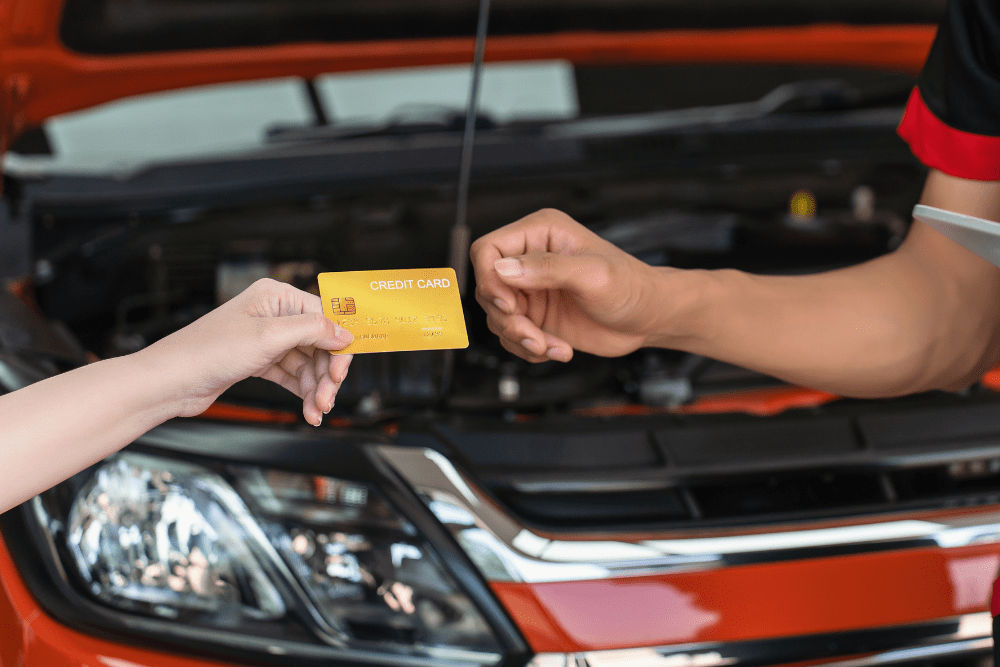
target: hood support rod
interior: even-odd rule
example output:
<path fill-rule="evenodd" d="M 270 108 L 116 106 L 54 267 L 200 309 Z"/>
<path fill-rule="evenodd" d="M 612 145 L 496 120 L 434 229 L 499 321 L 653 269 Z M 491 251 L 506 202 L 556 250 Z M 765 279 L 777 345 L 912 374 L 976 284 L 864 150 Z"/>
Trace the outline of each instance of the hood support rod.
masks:
<path fill-rule="evenodd" d="M 457 192 L 456 219 L 450 236 L 449 259 L 450 266 L 455 270 L 460 296 L 464 297 L 467 291 L 469 255 L 471 240 L 471 231 L 467 221 L 468 196 L 469 192 L 476 121 L 478 113 L 479 91 L 484 59 L 485 46 L 488 27 L 490 0 L 480 0 L 471 82 L 461 148 L 461 157 Z M 439 397 L 441 401 L 446 401 L 452 384 L 455 362 L 455 350 L 445 350 L 444 355 Z"/>
<path fill-rule="evenodd" d="M 478 115 L 479 93 L 483 65 L 488 23 L 490 0 L 480 0 L 472 75 L 461 148 L 461 158 L 457 194 L 456 217 L 450 240 L 449 258 L 451 266 L 455 270 L 460 293 L 463 297 L 467 291 L 468 275 L 467 267 L 469 262 L 468 254 L 471 241 L 471 231 L 467 222 L 467 212 L 476 121 Z"/>

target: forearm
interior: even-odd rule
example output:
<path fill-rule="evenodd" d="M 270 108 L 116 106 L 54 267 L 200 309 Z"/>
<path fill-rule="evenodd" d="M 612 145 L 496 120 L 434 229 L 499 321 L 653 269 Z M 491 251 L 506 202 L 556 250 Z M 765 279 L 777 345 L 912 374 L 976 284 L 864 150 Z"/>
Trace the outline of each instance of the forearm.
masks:
<path fill-rule="evenodd" d="M 701 276 L 705 297 L 696 320 L 700 321 L 699 329 L 691 334 L 661 338 L 654 344 L 682 349 L 746 367 L 801 385 L 850 396 L 875 397 L 905 394 L 933 388 L 957 388 L 972 381 L 997 356 L 988 341 L 993 337 L 976 326 L 952 316 L 944 289 L 891 270 L 892 261 L 857 266 L 841 272 L 796 278 L 755 276 L 733 271 L 707 272 Z M 892 289 L 899 282 L 907 284 L 904 291 Z"/>
<path fill-rule="evenodd" d="M 323 316 L 320 298 L 266 278 L 201 318 L 133 355 L 101 362 L 65 373 L 0 398 L 0 512 L 21 502 L 125 446 L 151 428 L 172 417 L 200 415 L 226 388 L 251 375 L 271 380 L 303 399 L 303 416 L 317 427 L 333 405 L 336 392 L 347 373 L 351 355 L 340 355 L 334 361 L 329 352 L 345 348 L 353 337 Z"/>
<path fill-rule="evenodd" d="M 852 396 L 872 397 L 896 395 L 936 388 L 956 389 L 967 385 L 1000 357 L 997 310 L 1000 302 L 1000 270 L 921 224 L 916 223 L 906 241 L 898 251 L 858 266 L 828 273 L 798 277 L 754 276 L 735 271 L 698 272 L 685 276 L 694 297 L 659 324 L 652 344 L 688 350 L 764 372 L 794 383 Z M 997 220 L 1000 209 L 1000 189 L 997 184 L 970 182 L 933 172 L 921 201 L 947 209 Z M 677 277 L 665 274 L 658 289 L 668 290 Z"/>
<path fill-rule="evenodd" d="M 126 445 L 152 427 L 178 414 L 181 407 L 180 392 L 171 392 L 169 379 L 170 369 L 161 363 L 156 355 L 145 352 L 95 363 L 48 379 L 7 395 L 0 396 L 0 420 L 3 436 L 0 440 L 0 511 L 16 505 Z"/>

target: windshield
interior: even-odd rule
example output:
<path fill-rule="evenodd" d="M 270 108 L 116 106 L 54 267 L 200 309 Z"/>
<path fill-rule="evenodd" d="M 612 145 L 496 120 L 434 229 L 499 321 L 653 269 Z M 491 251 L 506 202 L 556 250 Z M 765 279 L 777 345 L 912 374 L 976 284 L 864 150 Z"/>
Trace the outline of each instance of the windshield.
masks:
<path fill-rule="evenodd" d="M 210 158 L 235 157 L 267 147 L 269 134 L 282 130 L 313 127 L 326 122 L 345 127 L 379 125 L 393 122 L 437 118 L 446 113 L 464 115 L 471 74 L 469 66 L 441 66 L 321 75 L 311 82 L 296 78 L 199 87 L 130 98 L 53 118 L 44 123 L 42 149 L 37 142 L 20 142 L 5 158 L 5 169 L 12 174 L 67 173 L 122 176 L 153 164 Z M 580 110 L 572 65 L 563 61 L 488 64 L 484 69 L 479 111 L 499 124 L 522 120 L 547 121 L 576 118 Z"/>
<path fill-rule="evenodd" d="M 13 175 L 64 174 L 123 177 L 157 164 L 226 159 L 289 148 L 289 142 L 345 139 L 370 135 L 451 132 L 457 136 L 465 110 L 471 74 L 469 66 L 438 66 L 321 75 L 310 81 L 294 78 L 198 87 L 125 99 L 83 111 L 56 116 L 45 123 L 39 141 L 19 141 L 5 158 L 5 170 Z M 901 107 L 916 78 L 912 74 L 846 67 L 761 64 L 719 64 L 576 66 L 564 60 L 487 64 L 484 71 L 479 111 L 484 129 L 523 123 L 557 125 L 545 136 L 569 138 L 608 137 L 668 130 L 692 125 L 725 123 L 784 112 L 836 111 L 867 106 Z"/>

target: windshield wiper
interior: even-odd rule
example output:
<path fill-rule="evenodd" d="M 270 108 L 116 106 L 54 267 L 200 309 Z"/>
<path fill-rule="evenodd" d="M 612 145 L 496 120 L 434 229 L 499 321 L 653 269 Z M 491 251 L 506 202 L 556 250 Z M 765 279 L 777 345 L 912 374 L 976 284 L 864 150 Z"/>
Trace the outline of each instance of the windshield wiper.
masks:
<path fill-rule="evenodd" d="M 307 142 L 386 136 L 401 136 L 430 133 L 459 133 L 464 129 L 465 121 L 464 111 L 449 107 L 433 105 L 406 105 L 399 108 L 385 121 L 376 123 L 333 124 L 312 126 L 278 127 L 270 129 L 267 134 L 267 141 L 273 143 L 284 143 Z M 476 114 L 476 130 L 496 129 L 499 125 L 488 114 Z"/>
<path fill-rule="evenodd" d="M 903 105 L 913 83 L 895 79 L 886 83 L 859 88 L 840 79 L 813 79 L 779 85 L 760 98 L 754 101 L 633 114 L 553 121 L 520 121 L 516 125 L 540 129 L 545 139 L 570 139 L 634 135 L 702 125 L 718 125 L 788 113 L 848 110 L 883 105 Z M 451 107 L 433 105 L 407 105 L 399 108 L 388 120 L 379 123 L 283 127 L 270 129 L 267 139 L 272 143 L 293 143 L 438 133 L 461 133 L 465 120 L 465 112 Z M 476 131 L 506 129 L 509 125 L 498 123 L 487 114 L 476 115 Z"/>
<path fill-rule="evenodd" d="M 912 86 L 911 82 L 902 85 L 897 81 L 881 85 L 859 88 L 839 79 L 817 79 L 782 84 L 755 101 L 665 111 L 565 121 L 545 127 L 544 137 L 552 139 L 625 136 L 702 125 L 717 125 L 760 118 L 783 113 L 847 110 L 877 105 L 903 103 Z"/>

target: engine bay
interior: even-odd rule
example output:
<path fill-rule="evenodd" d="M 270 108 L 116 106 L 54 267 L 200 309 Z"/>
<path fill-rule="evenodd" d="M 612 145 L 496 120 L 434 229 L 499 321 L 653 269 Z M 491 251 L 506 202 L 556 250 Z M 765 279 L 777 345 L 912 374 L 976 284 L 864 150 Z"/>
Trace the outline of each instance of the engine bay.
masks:
<path fill-rule="evenodd" d="M 111 219 L 36 213 L 35 289 L 38 302 L 49 317 L 65 322 L 89 350 L 102 357 L 132 353 L 190 322 L 262 277 L 272 277 L 315 292 L 318 272 L 445 266 L 453 204 L 447 187 L 397 193 L 355 192 L 345 196 L 330 192 L 251 203 L 228 203 Z M 474 238 L 545 206 L 560 209 L 647 263 L 684 268 L 734 268 L 772 274 L 810 273 L 853 264 L 889 251 L 902 241 L 921 180 L 919 168 L 909 163 L 882 170 L 877 165 L 829 160 L 793 169 L 717 169 L 715 176 L 646 174 L 526 183 L 498 182 L 474 188 L 468 209 Z M 585 410 L 625 404 L 670 409 L 717 393 L 781 385 L 773 378 L 694 355 L 650 348 L 613 360 L 579 353 L 571 363 L 528 364 L 503 350 L 487 327 L 470 285 L 464 304 L 471 342 L 467 350 L 356 356 L 338 399 L 334 414 L 370 423 L 430 410 L 516 415 Z M 246 405 L 295 409 L 296 398 L 264 381 L 250 379 L 229 390 L 224 399 Z"/>

